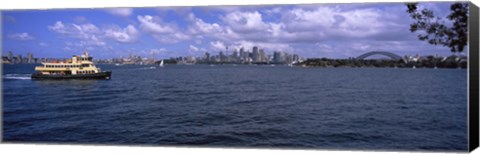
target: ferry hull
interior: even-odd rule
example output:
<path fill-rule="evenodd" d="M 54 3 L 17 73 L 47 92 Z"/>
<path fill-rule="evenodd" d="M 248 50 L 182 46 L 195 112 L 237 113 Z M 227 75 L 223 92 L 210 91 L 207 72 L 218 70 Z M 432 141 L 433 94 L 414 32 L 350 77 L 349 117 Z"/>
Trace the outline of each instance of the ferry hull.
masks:
<path fill-rule="evenodd" d="M 111 71 L 105 71 L 107 72 L 103 72 L 92 74 L 85 74 L 67 75 L 45 75 L 40 73 L 36 73 L 32 74 L 31 78 L 34 79 L 106 79 L 106 80 L 110 79 L 111 75 Z"/>

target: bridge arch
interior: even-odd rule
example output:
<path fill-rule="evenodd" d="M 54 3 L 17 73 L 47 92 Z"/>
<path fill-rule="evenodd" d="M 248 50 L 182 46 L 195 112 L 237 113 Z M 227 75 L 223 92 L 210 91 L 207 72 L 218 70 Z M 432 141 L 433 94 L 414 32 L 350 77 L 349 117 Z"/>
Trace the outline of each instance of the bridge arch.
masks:
<path fill-rule="evenodd" d="M 402 60 L 402 57 L 396 54 L 390 52 L 382 51 L 370 51 L 372 52 L 368 52 L 361 55 L 354 59 L 358 60 L 362 60 L 368 57 L 375 55 L 383 55 L 388 57 L 392 59 L 393 60 Z"/>

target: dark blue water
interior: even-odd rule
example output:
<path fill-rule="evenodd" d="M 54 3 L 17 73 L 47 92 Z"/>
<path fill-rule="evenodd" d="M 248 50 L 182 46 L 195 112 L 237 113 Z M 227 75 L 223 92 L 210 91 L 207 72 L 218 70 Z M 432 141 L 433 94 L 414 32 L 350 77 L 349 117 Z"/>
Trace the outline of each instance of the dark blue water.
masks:
<path fill-rule="evenodd" d="M 113 71 L 112 80 L 74 80 L 46 81 L 30 80 L 28 76 L 33 71 L 33 65 L 3 65 L 3 140 L 9 142 L 78 143 L 87 144 L 136 144 L 159 145 L 194 145 L 244 147 L 271 147 L 337 149 L 408 150 L 467 150 L 467 71 L 463 69 L 413 69 L 371 68 L 306 68 L 271 66 L 194 65 L 190 66 L 170 65 L 160 69 L 149 69 L 149 66 L 124 66 L 100 65 L 101 69 Z"/>

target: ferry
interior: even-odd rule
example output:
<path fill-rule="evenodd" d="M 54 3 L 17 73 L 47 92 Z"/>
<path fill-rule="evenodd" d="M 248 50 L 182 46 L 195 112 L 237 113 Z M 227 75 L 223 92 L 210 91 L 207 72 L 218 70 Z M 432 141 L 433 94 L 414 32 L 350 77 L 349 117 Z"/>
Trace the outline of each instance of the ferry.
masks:
<path fill-rule="evenodd" d="M 87 52 L 85 52 L 80 56 L 75 55 L 70 59 L 66 61 L 62 62 L 53 62 L 41 63 L 44 65 L 35 67 L 36 72 L 31 75 L 31 79 L 110 79 L 111 75 L 111 71 L 101 71 L 101 69 L 96 67 L 93 62 L 93 58 L 89 56 Z"/>

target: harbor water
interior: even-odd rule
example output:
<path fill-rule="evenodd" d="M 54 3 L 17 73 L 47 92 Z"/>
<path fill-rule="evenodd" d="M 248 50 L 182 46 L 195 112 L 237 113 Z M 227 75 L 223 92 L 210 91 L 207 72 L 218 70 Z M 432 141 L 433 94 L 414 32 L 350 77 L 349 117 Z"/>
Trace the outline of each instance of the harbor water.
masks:
<path fill-rule="evenodd" d="M 281 66 L 259 65 L 169 65 L 163 67 L 143 65 L 96 65 L 105 70 L 112 70 L 112 80 L 31 80 L 29 76 L 35 65 L 19 64 L 17 65 L 3 65 L 3 141 L 8 142 L 90 144 L 109 144 L 175 146 L 240 147 L 341 149 L 461 151 L 467 149 L 467 69 L 461 69 L 328 68 L 308 68 Z"/>

